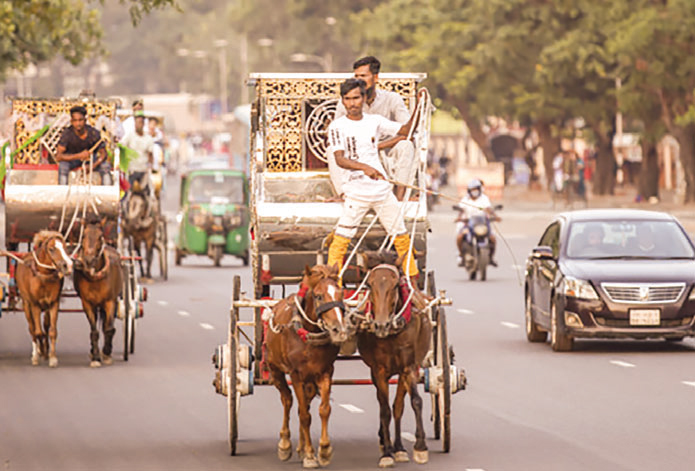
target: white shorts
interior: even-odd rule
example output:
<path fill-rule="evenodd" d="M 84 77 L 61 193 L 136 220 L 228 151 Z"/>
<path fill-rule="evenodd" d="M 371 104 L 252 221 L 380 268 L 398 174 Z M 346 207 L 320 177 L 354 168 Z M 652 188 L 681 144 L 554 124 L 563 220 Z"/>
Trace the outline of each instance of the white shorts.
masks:
<path fill-rule="evenodd" d="M 363 218 L 370 209 L 374 210 L 378 218 L 388 235 L 394 236 L 406 233 L 406 228 L 404 222 L 403 212 L 399 203 L 393 194 L 389 193 L 387 197 L 383 200 L 374 202 L 367 202 L 356 200 L 346 197 L 343 207 L 343 211 L 339 220 L 335 231 L 336 235 L 348 238 L 354 237 Z"/>

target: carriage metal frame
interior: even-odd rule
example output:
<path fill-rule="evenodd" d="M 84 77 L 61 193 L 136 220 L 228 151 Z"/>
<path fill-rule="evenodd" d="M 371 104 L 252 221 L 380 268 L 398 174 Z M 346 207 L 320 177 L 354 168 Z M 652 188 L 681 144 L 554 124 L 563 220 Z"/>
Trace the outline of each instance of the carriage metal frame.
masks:
<path fill-rule="evenodd" d="M 16 257 L 32 250 L 31 244 L 34 235 L 44 229 L 59 230 L 64 223 L 70 223 L 66 228 L 69 233 L 79 232 L 85 208 L 96 209 L 107 221 L 107 240 L 120 253 L 124 273 L 123 288 L 118 304 L 117 318 L 123 319 L 124 361 L 135 351 L 136 321 L 144 315 L 144 303 L 147 298 L 147 290 L 139 284 L 135 267 L 136 257 L 125 255 L 124 243 L 120 227 L 121 209 L 119 194 L 119 152 L 114 143 L 113 125 L 116 115 L 116 101 L 87 98 L 70 99 L 62 98 L 11 98 L 14 127 L 11 141 L 3 156 L 6 172 L 4 191 L 5 207 L 5 250 Z M 77 104 L 87 108 L 87 123 L 99 129 L 108 150 L 113 153 L 113 185 L 96 185 L 84 180 L 76 182 L 72 179 L 69 185 L 58 185 L 58 169 L 54 157 L 60 135 L 65 126 L 69 109 Z M 0 318 L 3 312 L 24 312 L 18 306 L 19 298 L 14 277 L 17 261 L 7 256 L 6 272 L 2 277 L 2 302 L 0 306 Z M 59 312 L 84 312 L 82 308 L 64 307 L 64 300 L 78 298 L 77 292 L 64 286 L 61 296 Z M 40 139 L 31 127 L 48 126 Z M 26 244 L 26 251 L 19 251 L 21 243 Z"/>
<path fill-rule="evenodd" d="M 279 286 L 284 299 L 288 285 L 295 286 L 301 279 L 305 265 L 321 264 L 327 257 L 327 237 L 334 227 L 341 212 L 341 202 L 331 201 L 335 196 L 327 170 L 325 136 L 339 98 L 339 84 L 352 74 L 263 74 L 250 74 L 249 83 L 255 87 L 255 98 L 252 104 L 250 141 L 252 148 L 250 160 L 251 265 L 254 285 L 251 297 L 242 294 L 240 276 L 234 276 L 227 343 L 217 347 L 213 356 L 216 392 L 227 397 L 228 440 L 231 455 L 237 451 L 239 406 L 241 397 L 253 393 L 254 387 L 273 384 L 262 368 L 264 333 L 263 311 L 280 301 L 271 297 L 271 286 Z M 431 396 L 434 439 L 442 439 L 442 450 L 449 453 L 451 432 L 451 395 L 466 387 L 465 373 L 453 365 L 453 351 L 448 339 L 444 306 L 452 304 L 443 291 L 437 291 L 434 271 L 427 271 L 426 262 L 428 223 L 426 193 L 421 191 L 418 200 L 401 202 L 406 224 L 418 255 L 421 287 L 435 299 L 427 313 L 433 325 L 431 350 L 422 366 L 420 381 Z M 425 74 L 380 74 L 379 86 L 399 92 L 410 109 L 414 107 L 418 83 L 425 78 Z M 415 138 L 419 187 L 423 189 L 427 160 L 430 111 L 428 107 Z M 367 214 L 353 241 L 360 240 L 366 249 L 378 248 L 386 234 L 378 225 L 365 234 L 373 225 L 375 215 Z M 359 283 L 364 275 L 357 264 L 346 269 L 343 279 L 346 286 Z M 371 379 L 334 379 L 333 385 L 370 385 Z M 338 360 L 361 359 L 357 353 L 349 356 L 339 355 Z M 357 299 L 345 301 L 348 308 L 356 308 Z M 249 316 L 241 316 L 243 309 L 252 310 Z"/>

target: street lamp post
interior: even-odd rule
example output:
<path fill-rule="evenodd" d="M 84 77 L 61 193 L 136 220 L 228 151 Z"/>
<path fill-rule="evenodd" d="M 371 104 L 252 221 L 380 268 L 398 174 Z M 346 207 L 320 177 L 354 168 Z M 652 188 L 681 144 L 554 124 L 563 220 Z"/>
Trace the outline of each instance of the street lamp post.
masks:
<path fill-rule="evenodd" d="M 219 62 L 220 84 L 221 113 L 224 115 L 228 112 L 228 101 L 227 78 L 226 46 L 228 45 L 228 41 L 224 39 L 219 39 L 214 42 L 215 47 L 219 48 Z"/>

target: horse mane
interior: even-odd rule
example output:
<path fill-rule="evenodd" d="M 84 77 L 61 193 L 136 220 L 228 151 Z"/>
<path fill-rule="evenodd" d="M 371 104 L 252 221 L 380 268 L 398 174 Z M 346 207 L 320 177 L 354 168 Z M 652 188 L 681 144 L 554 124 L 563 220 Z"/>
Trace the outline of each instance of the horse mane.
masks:
<path fill-rule="evenodd" d="M 398 260 L 399 257 L 395 251 L 365 251 L 361 253 L 364 264 L 363 268 L 368 271 L 377 266 L 382 264 L 386 264 L 398 266 L 399 265 Z"/>
<path fill-rule="evenodd" d="M 62 234 L 56 231 L 46 230 L 42 230 L 34 235 L 32 242 L 33 247 L 38 247 L 46 241 L 52 238 L 59 238 L 63 243 L 64 241 Z"/>
<path fill-rule="evenodd" d="M 316 265 L 312 267 L 306 266 L 304 275 L 305 281 L 308 285 L 313 287 L 320 281 L 325 278 L 333 279 L 334 281 L 338 281 L 339 278 L 337 266 L 320 265 Z"/>

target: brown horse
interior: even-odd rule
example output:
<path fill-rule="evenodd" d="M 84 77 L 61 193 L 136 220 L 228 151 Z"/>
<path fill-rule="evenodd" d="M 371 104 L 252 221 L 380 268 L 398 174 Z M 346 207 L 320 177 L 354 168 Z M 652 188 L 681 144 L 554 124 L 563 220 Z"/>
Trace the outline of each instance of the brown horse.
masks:
<path fill-rule="evenodd" d="M 82 305 L 90 325 L 91 351 L 90 356 L 91 360 L 90 367 L 100 367 L 102 362 L 107 365 L 111 364 L 112 341 L 115 331 L 114 323 L 119 297 L 123 284 L 123 276 L 119 252 L 105 242 L 103 228 L 99 221 L 91 221 L 86 224 L 80 249 L 78 253 L 73 277 L 76 291 L 80 297 Z M 99 338 L 98 321 L 101 316 L 102 329 L 104 336 L 103 357 L 99 351 Z"/>
<path fill-rule="evenodd" d="M 344 319 L 343 292 L 338 283 L 338 266 L 329 267 L 319 265 L 312 268 L 305 267 L 303 284 L 309 288 L 302 302 L 295 294 L 282 300 L 275 306 L 267 320 L 269 328 L 266 335 L 267 361 L 273 383 L 280 392 L 284 413 L 277 454 L 282 461 L 288 460 L 292 453 L 289 426 L 289 415 L 292 404 L 292 396 L 285 374 L 289 375 L 297 398 L 300 423 L 299 445 L 297 449 L 305 468 L 315 468 L 329 464 L 332 456 L 332 449 L 327 429 L 331 409 L 330 402 L 331 385 L 334 366 L 341 343 L 348 339 L 348 330 Z M 309 409 L 310 403 L 317 393 L 322 397 L 319 412 L 322 423 L 318 462 L 316 458 L 310 435 L 311 414 Z"/>
<path fill-rule="evenodd" d="M 23 262 L 18 264 L 15 275 L 18 290 L 22 301 L 32 340 L 32 354 L 31 359 L 32 365 L 38 365 L 40 357 L 44 359 L 48 358 L 50 367 L 57 367 L 58 363 L 56 351 L 58 310 L 64 278 L 72 273 L 73 263 L 65 250 L 66 246 L 64 238 L 58 231 L 41 231 L 33 237 L 31 252 L 23 257 Z M 42 326 L 41 313 L 45 313 Z"/>
<path fill-rule="evenodd" d="M 156 202 L 147 200 L 148 196 L 141 192 L 131 192 L 126 200 L 126 210 L 123 225 L 124 235 L 130 238 L 134 250 L 139 258 L 141 255 L 141 246 L 145 244 L 145 251 L 146 271 L 143 267 L 142 260 L 139 261 L 140 266 L 141 276 L 151 279 L 151 268 L 153 256 L 153 251 L 156 239 L 157 219 L 157 212 L 155 209 Z"/>
<path fill-rule="evenodd" d="M 399 271 L 400 263 L 392 264 L 382 263 L 369 270 L 367 282 L 371 309 L 358 332 L 358 348 L 364 362 L 370 367 L 372 380 L 376 388 L 380 411 L 380 423 L 379 434 L 382 453 L 379 463 L 379 467 L 392 467 L 395 461 L 406 463 L 409 459 L 401 438 L 401 420 L 404 408 L 405 394 L 409 392 L 416 421 L 416 428 L 413 458 L 420 465 L 429 461 L 422 418 L 422 400 L 417 389 L 419 368 L 430 347 L 432 327 L 428 316 L 424 311 L 426 300 L 417 289 L 410 295 L 407 280 Z M 393 414 L 395 426 L 395 439 L 392 445 L 390 437 L 391 410 L 389 406 L 389 379 L 396 374 L 400 375 L 393 407 Z"/>

